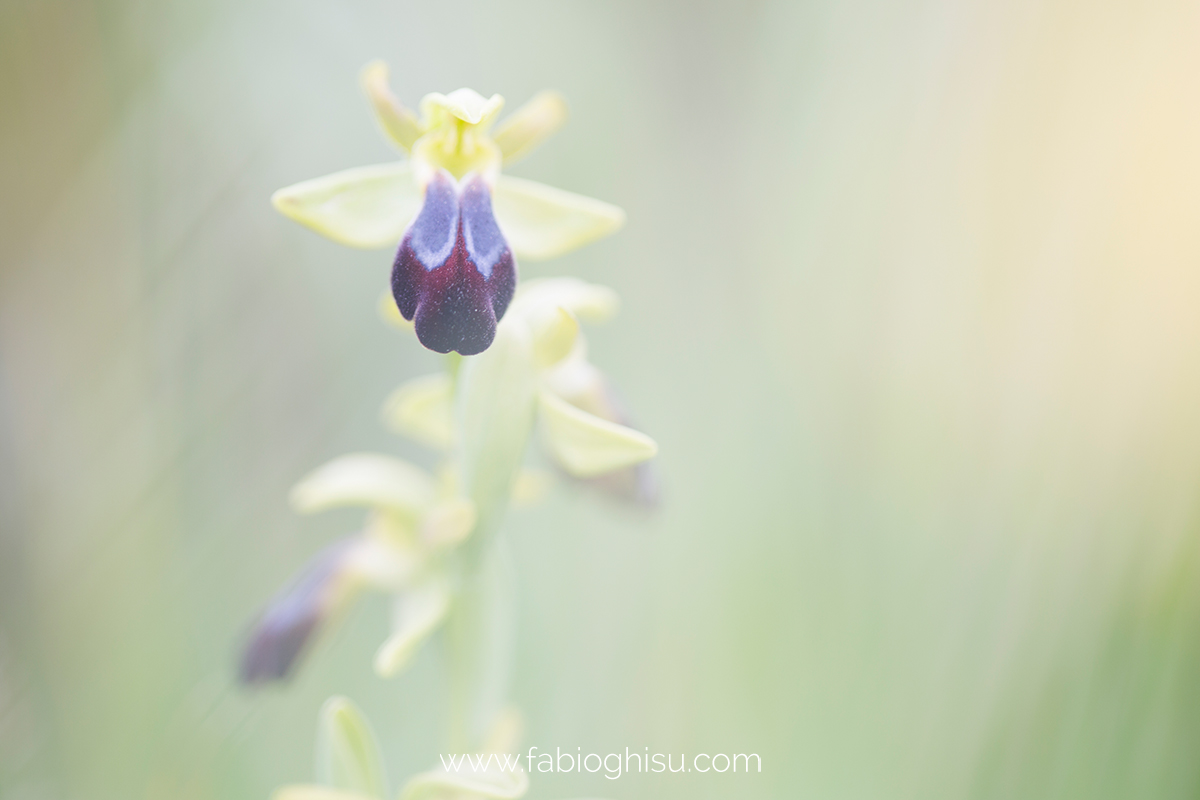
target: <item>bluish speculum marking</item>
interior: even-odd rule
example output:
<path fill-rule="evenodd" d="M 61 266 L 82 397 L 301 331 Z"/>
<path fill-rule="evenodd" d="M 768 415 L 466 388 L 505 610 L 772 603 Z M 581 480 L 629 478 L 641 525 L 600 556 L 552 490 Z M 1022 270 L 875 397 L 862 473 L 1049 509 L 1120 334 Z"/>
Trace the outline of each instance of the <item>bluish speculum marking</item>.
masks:
<path fill-rule="evenodd" d="M 411 244 L 414 254 L 426 269 L 430 271 L 445 263 L 454 248 L 459 222 L 458 190 L 452 177 L 444 171 L 434 176 L 427 188 L 422 208 L 411 226 Z"/>
<path fill-rule="evenodd" d="M 475 266 L 485 278 L 490 277 L 493 268 L 508 251 L 508 246 L 494 218 L 489 189 L 482 179 L 476 176 L 464 182 L 460 202 L 461 216 L 466 249 Z"/>
<path fill-rule="evenodd" d="M 459 184 L 443 169 L 428 182 L 423 206 L 402 239 L 392 270 L 392 288 L 399 310 L 406 319 L 414 320 L 417 336 L 423 345 L 438 352 L 456 351 L 466 356 L 484 351 L 493 341 L 497 322 L 504 315 L 516 286 L 516 263 L 493 214 L 489 186 L 480 176 L 470 172 Z"/>

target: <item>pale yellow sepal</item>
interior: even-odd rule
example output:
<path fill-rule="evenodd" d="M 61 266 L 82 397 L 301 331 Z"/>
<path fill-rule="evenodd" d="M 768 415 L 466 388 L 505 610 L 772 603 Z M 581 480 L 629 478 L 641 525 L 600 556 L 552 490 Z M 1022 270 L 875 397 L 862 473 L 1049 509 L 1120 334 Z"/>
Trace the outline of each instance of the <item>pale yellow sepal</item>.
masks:
<path fill-rule="evenodd" d="M 272 794 L 272 800 L 380 800 L 377 797 L 325 786 L 309 784 L 299 784 L 280 787 Z"/>
<path fill-rule="evenodd" d="M 545 368 L 560 362 L 572 351 L 579 333 L 579 325 L 574 316 L 561 307 L 556 307 L 553 312 L 535 324 L 533 329 L 535 358 L 539 367 Z"/>
<path fill-rule="evenodd" d="M 317 779 L 329 785 L 362 795 L 384 798 L 389 794 L 385 770 L 376 737 L 367 720 L 353 702 L 343 696 L 335 696 L 328 699 L 321 709 L 318 726 L 317 755 Z"/>
<path fill-rule="evenodd" d="M 450 599 L 449 586 L 443 578 L 437 576 L 416 587 L 407 590 L 397 596 L 393 605 L 393 632 L 377 651 L 374 661 L 374 669 L 379 676 L 387 678 L 393 676 L 407 664 L 423 642 L 441 622 L 449 609 Z"/>
<path fill-rule="evenodd" d="M 620 421 L 612 405 L 607 383 L 603 373 L 587 360 L 585 347 L 577 347 L 572 354 L 542 375 L 542 387 L 572 405 L 600 418 L 616 422 Z"/>
<path fill-rule="evenodd" d="M 561 127 L 567 119 L 568 111 L 566 100 L 560 93 L 553 91 L 541 91 L 501 122 L 493 132 L 493 140 L 500 149 L 505 166 L 514 163 L 525 156 Z"/>
<path fill-rule="evenodd" d="M 360 584 L 382 591 L 393 591 L 405 585 L 421 565 L 421 558 L 410 543 L 398 543 L 394 537 L 381 534 L 380 525 L 376 522 L 369 526 L 367 534 L 361 537 L 347 554 L 344 569 L 346 575 L 353 578 Z"/>
<path fill-rule="evenodd" d="M 502 175 L 497 178 L 492 199 L 495 216 L 511 248 L 518 258 L 541 260 L 556 257 L 616 231 L 624 224 L 625 214 L 620 208 L 604 202 L 528 180 Z"/>
<path fill-rule="evenodd" d="M 588 322 L 602 322 L 613 316 L 619 308 L 619 297 L 612 289 L 571 277 L 528 279 L 518 286 L 510 313 L 526 317 L 534 327 L 543 323 L 544 319 L 560 307 L 579 319 Z"/>
<path fill-rule="evenodd" d="M 465 498 L 456 498 L 439 503 L 432 508 L 421 521 L 420 532 L 421 540 L 433 547 L 450 547 L 461 543 L 472 532 L 477 520 L 477 516 L 474 503 Z"/>
<path fill-rule="evenodd" d="M 407 163 L 397 162 L 350 169 L 280 189 L 272 195 L 272 204 L 284 215 L 337 242 L 350 246 L 371 249 L 393 246 L 398 243 L 409 223 L 419 210 L 423 197 Z"/>
<path fill-rule="evenodd" d="M 446 113 L 470 125 L 478 126 L 485 129 L 492 122 L 503 106 L 505 100 L 497 93 L 486 99 L 472 89 L 461 88 L 446 95 L 431 92 L 421 100 L 420 108 L 427 121 L 426 125 L 431 128 L 444 122 Z"/>
<path fill-rule="evenodd" d="M 370 102 L 377 121 L 385 135 L 402 150 L 407 152 L 422 134 L 423 130 L 415 114 L 400 103 L 390 90 L 388 79 L 388 66 L 381 60 L 375 60 L 366 65 L 360 73 L 361 85 Z"/>
<path fill-rule="evenodd" d="M 657 444 L 649 436 L 625 426 L 608 421 L 575 407 L 550 392 L 542 391 L 539 395 L 539 408 L 546 444 L 554 459 L 572 476 L 583 478 L 596 476 L 648 460 L 657 453 Z"/>
<path fill-rule="evenodd" d="M 528 792 L 529 778 L 523 770 L 508 772 L 497 769 L 474 771 L 465 768 L 460 772 L 433 771 L 419 774 L 411 779 L 400 794 L 400 800 L 458 800 L 464 796 L 491 798 L 495 800 L 515 800 Z"/>
<path fill-rule="evenodd" d="M 377 306 L 377 310 L 381 319 L 387 324 L 398 329 L 414 333 L 414 322 L 403 317 L 399 310 L 391 291 L 385 291 L 380 296 Z"/>
<path fill-rule="evenodd" d="M 426 510 L 432 502 L 435 494 L 434 481 L 429 474 L 409 463 L 393 457 L 379 454 L 359 453 L 336 458 L 316 470 L 297 484 L 291 492 L 291 503 L 300 513 L 311 513 L 337 507 L 360 506 L 384 509 L 407 516 L 415 516 Z"/>
<path fill-rule="evenodd" d="M 443 372 L 410 380 L 395 390 L 385 401 L 382 413 L 385 424 L 392 430 L 436 449 L 448 451 L 454 444 L 453 395 L 453 380 Z"/>

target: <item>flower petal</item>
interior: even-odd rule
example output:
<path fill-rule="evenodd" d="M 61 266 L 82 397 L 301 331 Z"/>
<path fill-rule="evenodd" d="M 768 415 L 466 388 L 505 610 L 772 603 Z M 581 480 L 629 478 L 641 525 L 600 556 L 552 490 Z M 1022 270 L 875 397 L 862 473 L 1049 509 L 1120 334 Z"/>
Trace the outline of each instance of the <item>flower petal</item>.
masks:
<path fill-rule="evenodd" d="M 359 538 L 358 543 L 347 556 L 344 568 L 364 585 L 385 592 L 396 591 L 405 586 L 423 565 L 424 557 L 411 543 L 398 539 L 394 533 L 396 529 L 391 527 L 397 520 L 387 514 L 378 514 L 370 523 L 365 535 Z"/>
<path fill-rule="evenodd" d="M 566 358 L 544 373 L 542 377 L 542 386 L 569 403 L 590 413 L 613 422 L 625 422 L 613 416 L 608 395 L 607 380 L 601 371 L 587 359 L 586 341 L 580 336 L 574 349 Z"/>
<path fill-rule="evenodd" d="M 619 308 L 619 297 L 612 289 L 571 277 L 528 279 L 521 283 L 513 300 L 512 313 L 526 318 L 536 327 L 544 317 L 554 315 L 556 308 L 562 308 L 579 319 L 589 322 L 602 322 L 613 316 Z"/>
<path fill-rule="evenodd" d="M 575 317 L 561 307 L 556 307 L 553 312 L 533 327 L 534 350 L 538 365 L 543 368 L 551 366 L 563 360 L 572 350 L 579 334 L 579 325 Z"/>
<path fill-rule="evenodd" d="M 375 60 L 366 65 L 360 73 L 360 82 L 371 104 L 376 118 L 385 135 L 400 148 L 405 151 L 409 150 L 417 139 L 422 135 L 423 131 L 415 114 L 400 103 L 390 90 L 388 79 L 388 66 L 381 60 Z"/>
<path fill-rule="evenodd" d="M 387 514 L 377 514 L 364 535 L 349 537 L 327 547 L 310 560 L 290 583 L 271 600 L 255 625 L 244 650 L 240 670 L 241 680 L 248 685 L 286 679 L 324 624 L 338 616 L 365 587 L 387 592 L 401 591 L 424 566 L 425 558 L 420 550 L 383 529 L 399 523 Z"/>
<path fill-rule="evenodd" d="M 319 719 L 316 763 L 318 780 L 333 787 L 376 798 L 386 798 L 389 794 L 385 769 L 378 742 L 370 725 L 361 712 L 347 697 L 333 696 L 326 701 L 321 710 Z"/>
<path fill-rule="evenodd" d="M 536 95 L 498 125 L 492 135 L 493 140 L 501 150 L 506 166 L 520 160 L 561 127 L 566 121 L 568 110 L 565 98 L 556 91 L 543 91 Z"/>
<path fill-rule="evenodd" d="M 587 360 L 582 338 L 569 356 L 542 375 L 542 387 L 577 408 L 606 420 L 633 428 L 629 415 L 607 378 Z M 654 463 L 647 461 L 583 480 L 612 498 L 649 509 L 657 505 L 660 494 L 658 473 Z"/>
<path fill-rule="evenodd" d="M 377 674 L 386 678 L 394 675 L 409 662 L 421 644 L 440 623 L 448 611 L 450 599 L 450 592 L 447 582 L 439 576 L 431 579 L 398 595 L 393 606 L 393 632 L 376 653 L 374 667 Z"/>
<path fill-rule="evenodd" d="M 432 93 L 425 96 L 420 103 L 422 113 L 432 125 L 437 125 L 444 114 L 448 114 L 471 125 L 487 124 L 500 112 L 505 100 L 497 93 L 486 99 L 472 89 L 461 88 L 446 95 Z"/>
<path fill-rule="evenodd" d="M 470 174 L 459 184 L 448 171 L 440 170 L 429 181 L 421 211 L 403 237 L 393 265 L 391 283 L 397 306 L 404 318 L 413 320 L 418 340 L 426 347 L 440 353 L 455 351 L 463 355 L 475 355 L 487 349 L 494 338 L 497 322 L 503 317 L 517 284 L 516 264 L 493 214 L 489 185 L 476 174 Z"/>
<path fill-rule="evenodd" d="M 362 506 L 385 509 L 406 516 L 416 516 L 424 512 L 433 501 L 435 492 L 434 481 L 429 474 L 407 462 L 381 454 L 359 453 L 336 458 L 314 471 L 293 488 L 290 499 L 294 507 L 301 513 L 312 513 L 332 508 L 348 506 Z"/>
<path fill-rule="evenodd" d="M 278 190 L 272 197 L 274 207 L 286 216 L 335 241 L 349 246 L 371 249 L 395 246 L 421 205 L 422 194 L 407 163 L 396 162 L 349 169 L 320 178 L 306 181 Z"/>
<path fill-rule="evenodd" d="M 532 181 L 501 175 L 497 179 L 493 196 L 493 205 L 496 217 L 507 240 L 518 257 L 534 260 L 549 259 L 570 251 L 616 231 L 623 225 L 626 216 L 621 209 L 610 204 Z"/>
<path fill-rule="evenodd" d="M 393 392 L 385 401 L 382 413 L 385 424 L 392 430 L 439 450 L 449 450 L 454 441 L 453 398 L 453 380 L 445 373 L 437 373 L 407 381 Z"/>
<path fill-rule="evenodd" d="M 654 440 L 639 431 L 608 421 L 575 407 L 552 393 L 544 391 L 539 395 L 539 409 L 548 449 L 557 462 L 570 474 L 576 477 L 592 477 L 645 461 L 657 454 L 657 445 Z"/>
<path fill-rule="evenodd" d="M 523 770 L 512 772 L 495 769 L 473 771 L 465 764 L 461 772 L 432 771 L 415 775 L 402 790 L 399 800 L 453 800 L 465 795 L 480 796 L 497 800 L 515 800 L 528 792 L 529 778 Z"/>

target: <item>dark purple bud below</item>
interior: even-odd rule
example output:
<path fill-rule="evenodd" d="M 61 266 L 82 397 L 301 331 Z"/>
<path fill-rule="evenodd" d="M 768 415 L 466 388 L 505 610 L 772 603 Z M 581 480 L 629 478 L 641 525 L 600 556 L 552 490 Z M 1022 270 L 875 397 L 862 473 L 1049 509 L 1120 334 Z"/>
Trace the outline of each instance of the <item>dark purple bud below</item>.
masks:
<path fill-rule="evenodd" d="M 292 582 L 271 601 L 255 625 L 243 652 L 240 667 L 240 680 L 251 685 L 283 680 L 289 676 L 321 626 L 338 608 L 345 596 L 343 568 L 347 556 L 357 539 L 350 538 L 330 545 L 310 560 Z"/>
<path fill-rule="evenodd" d="M 497 322 L 502 318 L 515 292 L 517 279 L 515 259 L 494 217 L 489 186 L 479 175 L 470 172 L 459 184 L 443 169 L 428 183 L 422 207 L 403 237 L 392 270 L 392 290 L 398 308 L 405 319 L 414 320 L 416 333 L 423 346 L 440 353 L 456 351 L 465 356 L 483 352 L 494 340 Z"/>

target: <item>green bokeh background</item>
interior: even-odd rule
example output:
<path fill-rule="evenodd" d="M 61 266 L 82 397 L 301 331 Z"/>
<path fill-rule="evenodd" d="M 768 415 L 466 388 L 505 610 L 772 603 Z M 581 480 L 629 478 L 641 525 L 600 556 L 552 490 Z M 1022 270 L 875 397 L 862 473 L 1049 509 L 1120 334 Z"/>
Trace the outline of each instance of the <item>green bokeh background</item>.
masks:
<path fill-rule="evenodd" d="M 382 56 L 403 101 L 465 85 L 519 104 L 542 87 L 563 90 L 573 106 L 569 125 L 513 173 L 619 203 L 630 217 L 620 235 L 523 274 L 571 274 L 617 288 L 625 302 L 618 320 L 589 332 L 592 352 L 661 447 L 664 507 L 647 517 L 563 486 L 543 508 L 512 513 L 508 523 L 521 585 L 515 696 L 528 718 L 527 742 L 547 750 L 760 753 L 761 775 L 535 776 L 529 798 L 1185 798 L 1200 790 L 1200 5 L 1061 0 L 725 2 L 324 3 L 309 1 L 110 2 L 3 0 L 0 4 L 0 796 L 6 800 L 265 799 L 277 784 L 310 780 L 316 712 L 326 695 L 344 692 L 367 709 L 383 741 L 393 781 L 436 764 L 445 725 L 441 658 L 430 646 L 398 681 L 375 679 L 369 661 L 388 624 L 382 599 L 363 602 L 286 688 L 248 694 L 233 683 L 235 652 L 254 613 L 315 550 L 359 523 L 353 512 L 298 519 L 285 504 L 289 485 L 323 460 L 350 450 L 383 450 L 431 463 L 378 424 L 379 403 L 400 380 L 435 369 L 438 361 L 375 316 L 391 257 L 341 248 L 277 216 L 266 198 L 283 184 L 390 157 L 356 88 L 359 67 Z"/>

